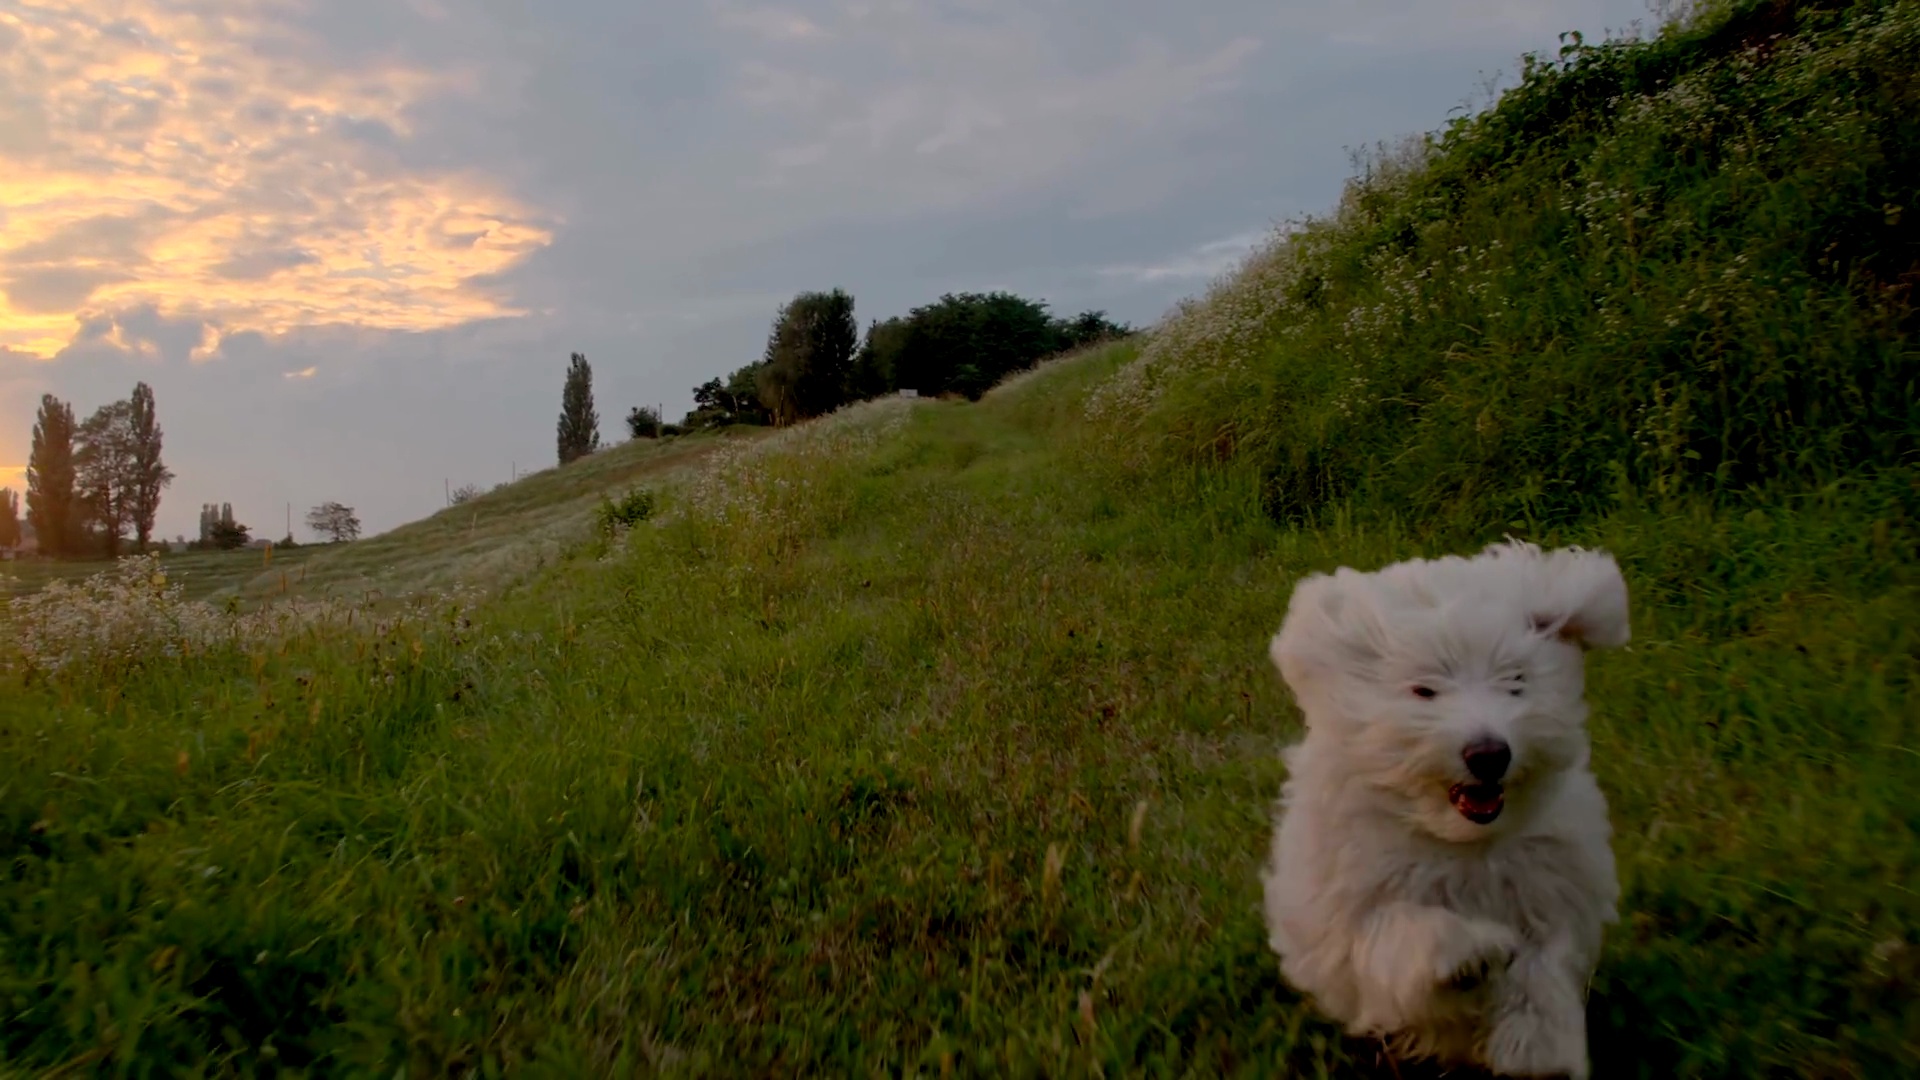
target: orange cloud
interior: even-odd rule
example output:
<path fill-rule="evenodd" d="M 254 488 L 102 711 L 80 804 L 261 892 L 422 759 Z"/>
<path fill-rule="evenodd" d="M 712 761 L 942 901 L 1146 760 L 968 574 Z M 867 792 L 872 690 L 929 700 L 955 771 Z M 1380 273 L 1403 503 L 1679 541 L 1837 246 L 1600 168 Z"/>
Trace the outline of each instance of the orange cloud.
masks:
<path fill-rule="evenodd" d="M 49 359 L 72 340 L 80 317 L 150 304 L 168 318 L 199 317 L 211 325 L 195 359 L 212 357 L 222 334 L 330 325 L 417 331 L 524 313 L 475 280 L 507 270 L 552 240 L 548 219 L 481 176 L 401 169 L 382 147 L 411 136 L 410 110 L 428 96 L 471 86 L 466 77 L 393 65 L 346 70 L 302 59 L 300 50 L 255 48 L 258 42 L 287 40 L 267 15 L 287 0 L 18 0 L 0 13 L 0 85 L 10 85 L 21 109 L 8 118 L 0 165 L 0 346 Z"/>
<path fill-rule="evenodd" d="M 10 488 L 18 495 L 24 496 L 26 485 L 26 465 L 0 465 L 0 488 Z M 23 504 L 21 512 L 26 512 Z"/>

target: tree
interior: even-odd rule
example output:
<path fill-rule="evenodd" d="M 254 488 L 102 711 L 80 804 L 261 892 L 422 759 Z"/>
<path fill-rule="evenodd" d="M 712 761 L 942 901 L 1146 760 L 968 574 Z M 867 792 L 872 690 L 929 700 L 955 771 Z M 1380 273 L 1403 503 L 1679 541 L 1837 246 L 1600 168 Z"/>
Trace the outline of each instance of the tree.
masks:
<path fill-rule="evenodd" d="M 209 545 L 219 550 L 233 550 L 244 547 L 251 542 L 249 527 L 229 518 L 214 521 L 209 539 Z"/>
<path fill-rule="evenodd" d="M 648 406 L 635 406 L 629 413 L 626 419 L 631 439 L 656 438 L 660 434 L 661 420 L 658 410 Z"/>
<path fill-rule="evenodd" d="M 236 521 L 230 503 L 212 504 L 202 504 L 200 515 L 200 535 L 196 546 L 221 550 L 229 550 L 245 546 L 250 542 L 250 528 Z"/>
<path fill-rule="evenodd" d="M 33 432 L 27 479 L 27 518 L 36 534 L 41 552 L 52 555 L 68 554 L 74 547 L 78 531 L 78 508 L 75 497 L 74 438 L 75 424 L 71 407 L 49 394 L 44 394 Z"/>
<path fill-rule="evenodd" d="M 449 497 L 450 505 L 460 505 L 479 497 L 482 493 L 482 489 L 476 484 L 469 483 L 453 489 Z"/>
<path fill-rule="evenodd" d="M 974 400 L 1007 375 L 1028 367 L 1057 350 L 1061 340 L 1044 304 L 1004 292 L 985 294 L 946 294 L 934 303 L 916 308 L 909 314 L 904 335 L 894 359 L 894 384 L 929 396 L 956 391 Z"/>
<path fill-rule="evenodd" d="M 131 490 L 129 500 L 129 510 L 138 548 L 144 551 L 150 542 L 162 491 L 174 478 L 172 471 L 165 466 L 161 458 L 163 434 L 157 419 L 152 389 L 143 381 L 137 383 L 129 400 L 132 447 Z"/>
<path fill-rule="evenodd" d="M 199 544 L 211 545 L 216 527 L 224 521 L 232 523 L 231 504 L 214 504 L 208 503 L 202 505 L 199 527 Z"/>
<path fill-rule="evenodd" d="M 132 523 L 136 464 L 133 427 L 133 403 L 119 400 L 100 407 L 78 429 L 74 457 L 77 494 L 84 508 L 86 524 L 97 530 L 98 548 L 110 557 L 117 557 L 121 539 Z"/>
<path fill-rule="evenodd" d="M 1059 321 L 1056 325 L 1056 334 L 1059 340 L 1056 346 L 1056 351 L 1067 351 L 1107 341 L 1123 339 L 1130 336 L 1136 332 L 1130 325 L 1111 322 L 1104 311 L 1088 310 L 1070 320 Z"/>
<path fill-rule="evenodd" d="M 306 517 L 307 526 L 316 533 L 337 542 L 348 542 L 358 539 L 361 529 L 361 524 L 352 508 L 336 502 L 329 501 L 311 509 Z"/>
<path fill-rule="evenodd" d="M 18 546 L 22 539 L 19 500 L 12 488 L 0 487 L 0 549 L 6 549 Z"/>
<path fill-rule="evenodd" d="M 779 425 L 830 412 L 848 400 L 848 380 L 859 335 L 852 296 L 837 287 L 830 292 L 803 292 L 781 308 L 776 316 L 758 377 L 759 398 Z"/>
<path fill-rule="evenodd" d="M 726 380 L 711 379 L 693 389 L 695 409 L 683 418 L 682 426 L 690 430 L 710 429 L 736 423 L 764 425 L 771 422 L 771 416 L 759 400 L 758 379 L 763 363 L 755 362 L 743 366 L 730 374 Z"/>
<path fill-rule="evenodd" d="M 557 427 L 558 462 L 563 465 L 595 452 L 599 448 L 598 417 L 594 409 L 591 381 L 591 369 L 584 355 L 576 352 L 572 354 L 563 389 L 562 409 Z"/>
<path fill-rule="evenodd" d="M 849 397 L 856 399 L 872 398 L 899 389 L 895 380 L 897 360 L 908 336 L 908 323 L 904 318 L 894 317 L 884 320 L 877 320 L 871 324 L 860 347 L 853 359 L 848 379 Z"/>

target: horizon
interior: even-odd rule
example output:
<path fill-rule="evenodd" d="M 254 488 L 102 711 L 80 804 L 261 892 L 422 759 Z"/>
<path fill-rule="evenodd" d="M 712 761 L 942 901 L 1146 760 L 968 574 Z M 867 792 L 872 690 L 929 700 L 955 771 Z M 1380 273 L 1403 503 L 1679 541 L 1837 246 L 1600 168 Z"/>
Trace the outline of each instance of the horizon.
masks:
<path fill-rule="evenodd" d="M 1009 2 L 749 5 L 725 0 L 643 12 L 596 0 L 533 15 L 495 0 L 265 4 L 264 0 L 136 0 L 113 8 L 85 0 L 32 0 L 0 18 L 0 164 L 0 484 L 20 493 L 40 394 L 67 400 L 80 420 L 142 379 L 153 386 L 174 482 L 164 493 L 155 536 L 194 535 L 200 504 L 229 502 L 257 536 L 277 539 L 290 503 L 299 540 L 306 508 L 331 499 L 356 507 L 370 536 L 438 511 L 447 487 L 494 484 L 554 465 L 554 424 L 569 353 L 592 362 L 603 444 L 622 442 L 627 409 L 654 404 L 673 420 L 690 408 L 692 387 L 758 358 L 776 308 L 801 290 L 847 288 L 861 327 L 951 292 L 1011 290 L 1066 316 L 1091 308 L 1143 328 L 1233 266 L 1281 221 L 1330 209 L 1351 169 L 1346 149 L 1433 130 L 1571 29 L 1595 39 L 1655 20 L 1644 2 L 1467 0 L 1442 6 L 1378 0 L 1337 10 L 1225 0 L 1199 15 L 1076 0 L 1039 12 Z"/>

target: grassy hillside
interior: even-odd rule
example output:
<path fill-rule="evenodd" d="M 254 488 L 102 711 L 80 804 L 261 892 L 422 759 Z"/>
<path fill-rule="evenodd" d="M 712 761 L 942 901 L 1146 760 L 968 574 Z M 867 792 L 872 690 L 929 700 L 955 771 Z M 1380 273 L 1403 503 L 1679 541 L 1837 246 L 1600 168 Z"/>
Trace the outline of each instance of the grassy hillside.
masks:
<path fill-rule="evenodd" d="M 1878 230 L 1822 207 L 1913 206 L 1906 71 L 1888 58 L 1920 26 L 1920 4 L 1715 8 L 1662 37 L 1568 55 L 1486 114 L 1356 185 L 1339 212 L 1260 256 L 1140 346 L 1083 354 L 1005 384 L 978 403 L 875 401 L 660 473 L 654 519 L 609 541 L 591 538 L 587 507 L 606 484 L 563 469 L 528 483 L 579 490 L 561 515 L 533 486 L 490 495 L 505 509 L 538 502 L 557 557 L 507 575 L 440 573 L 491 565 L 531 532 L 450 511 L 388 540 L 334 581 L 521 582 L 488 598 L 362 618 L 251 624 L 242 634 L 173 652 L 124 644 L 56 674 L 11 669 L 0 700 L 0 1053 L 17 1070 L 327 1074 L 1301 1074 L 1379 1073 L 1368 1046 L 1342 1039 L 1279 981 L 1264 940 L 1257 874 L 1296 716 L 1264 657 L 1301 573 L 1461 549 L 1507 532 L 1614 551 L 1634 596 L 1635 644 L 1590 661 L 1596 767 L 1613 806 L 1624 923 L 1610 937 L 1590 1003 L 1598 1076 L 1908 1076 L 1920 1069 L 1920 479 L 1911 460 L 1911 296 L 1883 286 L 1914 236 L 1883 209 Z M 1655 135 L 1671 96 L 1764 149 L 1798 117 L 1849 108 L 1852 152 L 1775 158 L 1722 191 L 1734 166 L 1699 132 L 1658 169 L 1627 152 Z M 1598 216 L 1576 229 L 1557 202 L 1591 181 L 1658 208 Z M 1593 231 L 1708 216 L 1609 264 Z M 1680 295 L 1717 281 L 1709 321 L 1669 338 Z M 1442 256 L 1503 266 L 1487 278 L 1444 266 Z M 1587 292 L 1606 272 L 1630 276 L 1612 293 Z"/>
<path fill-rule="evenodd" d="M 269 564 L 264 552 L 256 550 L 186 552 L 166 555 L 163 562 L 182 584 L 186 595 L 196 600 L 206 600 L 227 592 L 271 565 L 275 570 L 290 570 L 297 576 L 302 563 L 327 549 L 317 546 L 276 549 Z M 98 559 L 73 560 L 25 559 L 0 563 L 0 600 L 36 593 L 55 582 L 73 585 L 111 569 L 110 561 Z"/>
<path fill-rule="evenodd" d="M 352 544 L 311 544 L 272 551 L 194 552 L 162 555 L 161 565 L 187 598 L 222 603 L 232 599 L 249 606 L 282 598 L 393 596 L 463 586 L 500 590 L 537 574 L 588 539 L 593 531 L 592 511 L 599 501 L 694 466 L 731 443 L 761 436 L 763 429 L 743 428 L 660 441 L 632 439 L 570 465 L 542 470 L 423 519 Z M 0 564 L 0 598 L 31 593 L 54 581 L 73 583 L 108 569 L 101 562 L 37 560 Z"/>
<path fill-rule="evenodd" d="M 1648 42 L 1568 43 L 1557 60 L 1531 62 L 1526 79 L 1488 111 L 1376 156 L 1330 216 L 1303 225 L 1162 330 L 1137 363 L 1098 396 L 1094 417 L 1127 449 L 1154 462 L 1233 459 L 1262 469 L 1270 511 L 1303 522 L 1334 509 L 1391 514 L 1463 537 L 1512 521 L 1550 530 L 1644 495 L 1698 492 L 1726 506 L 1755 491 L 1836 482 L 1915 464 L 1920 442 L 1915 287 L 1920 285 L 1920 49 L 1920 14 L 1911 2 L 1772 1 L 1707 5 L 1708 14 Z"/>

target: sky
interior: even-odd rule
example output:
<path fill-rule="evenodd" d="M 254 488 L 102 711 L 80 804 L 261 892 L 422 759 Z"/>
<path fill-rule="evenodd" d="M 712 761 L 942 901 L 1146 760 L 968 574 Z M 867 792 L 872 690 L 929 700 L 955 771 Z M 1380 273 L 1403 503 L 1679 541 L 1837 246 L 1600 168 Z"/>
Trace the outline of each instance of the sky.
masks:
<path fill-rule="evenodd" d="M 438 510 L 448 485 L 490 485 L 555 462 L 555 426 L 569 353 L 587 354 L 604 443 L 625 439 L 624 414 L 641 403 L 684 414 L 694 385 L 758 358 L 777 307 L 800 290 L 847 288 L 862 326 L 955 291 L 1011 289 L 1066 315 L 1093 308 L 1144 326 L 1224 272 L 1283 220 L 1330 209 L 1351 169 L 1350 150 L 1441 126 L 1571 29 L 1592 39 L 1653 19 L 1644 0 L 699 0 L 0 0 L 0 485 L 21 489 L 39 397 L 52 392 L 84 416 L 144 381 L 154 388 L 173 480 L 160 509 L 160 534 L 195 534 L 200 504 L 227 501 L 258 536 L 277 538 L 322 500 L 351 504 L 372 534 Z"/>

